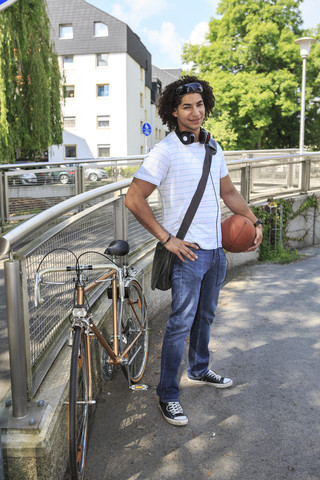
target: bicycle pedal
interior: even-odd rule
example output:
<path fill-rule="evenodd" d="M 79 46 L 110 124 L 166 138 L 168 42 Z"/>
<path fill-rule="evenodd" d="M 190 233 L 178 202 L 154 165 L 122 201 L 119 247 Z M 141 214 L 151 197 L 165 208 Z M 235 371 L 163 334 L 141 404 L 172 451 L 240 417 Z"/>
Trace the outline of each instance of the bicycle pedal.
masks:
<path fill-rule="evenodd" d="M 145 384 L 133 384 L 135 385 L 131 385 L 128 387 L 132 390 L 148 390 L 149 388 L 149 386 Z"/>

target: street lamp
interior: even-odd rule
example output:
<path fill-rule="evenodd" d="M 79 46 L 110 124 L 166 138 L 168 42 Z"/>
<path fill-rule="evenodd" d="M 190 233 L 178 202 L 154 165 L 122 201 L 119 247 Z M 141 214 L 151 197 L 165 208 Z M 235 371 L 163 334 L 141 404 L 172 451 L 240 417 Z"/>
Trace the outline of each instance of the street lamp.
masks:
<path fill-rule="evenodd" d="M 304 37 L 296 40 L 295 39 L 295 43 L 300 45 L 300 55 L 302 58 L 303 63 L 302 82 L 301 106 L 300 130 L 300 142 L 299 146 L 300 154 L 302 154 L 304 149 L 304 141 L 305 119 L 305 95 L 306 73 L 306 62 L 310 52 L 311 44 L 315 42 L 315 39 L 310 37 Z"/>

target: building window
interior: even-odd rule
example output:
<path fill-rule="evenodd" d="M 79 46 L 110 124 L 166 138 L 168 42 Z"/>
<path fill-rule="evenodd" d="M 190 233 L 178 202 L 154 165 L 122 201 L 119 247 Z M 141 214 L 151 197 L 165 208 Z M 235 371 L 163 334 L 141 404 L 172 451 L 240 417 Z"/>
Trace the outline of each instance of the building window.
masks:
<path fill-rule="evenodd" d="M 143 93 L 140 93 L 140 107 L 143 107 L 144 104 L 143 99 Z"/>
<path fill-rule="evenodd" d="M 144 146 L 140 146 L 140 153 L 142 156 L 145 152 L 143 151 L 145 150 Z"/>
<path fill-rule="evenodd" d="M 104 67 L 108 66 L 108 55 L 107 53 L 104 53 L 100 54 L 96 54 L 96 66 L 99 67 Z"/>
<path fill-rule="evenodd" d="M 74 98 L 75 94 L 75 89 L 74 85 L 66 85 L 65 88 L 65 92 L 66 98 Z"/>
<path fill-rule="evenodd" d="M 110 116 L 108 115 L 104 115 L 106 116 L 97 116 L 97 128 L 109 128 L 110 126 Z"/>
<path fill-rule="evenodd" d="M 94 22 L 94 36 L 97 37 L 104 37 L 108 36 L 108 26 L 102 22 Z"/>
<path fill-rule="evenodd" d="M 100 84 L 98 85 L 97 86 L 97 96 L 100 97 L 105 97 L 109 96 L 109 84 Z"/>
<path fill-rule="evenodd" d="M 73 158 L 77 158 L 77 145 L 65 145 L 64 148 L 64 157 L 68 159 Z"/>
<path fill-rule="evenodd" d="M 98 145 L 98 158 L 103 158 L 110 157 L 110 145 Z"/>
<path fill-rule="evenodd" d="M 65 129 L 70 128 L 75 128 L 76 126 L 76 117 L 74 116 L 64 116 L 63 119 L 63 126 Z"/>
<path fill-rule="evenodd" d="M 143 121 L 140 121 L 140 132 L 143 133 L 142 131 L 143 125 Z"/>
<path fill-rule="evenodd" d="M 73 27 L 71 23 L 69 24 L 60 24 L 59 27 L 59 38 L 62 39 L 72 39 L 73 37 Z"/>
<path fill-rule="evenodd" d="M 140 80 L 143 81 L 144 77 L 144 71 L 143 67 L 140 66 Z"/>
<path fill-rule="evenodd" d="M 63 56 L 63 69 L 70 68 L 72 65 L 73 67 L 74 59 L 73 55 L 67 55 Z"/>

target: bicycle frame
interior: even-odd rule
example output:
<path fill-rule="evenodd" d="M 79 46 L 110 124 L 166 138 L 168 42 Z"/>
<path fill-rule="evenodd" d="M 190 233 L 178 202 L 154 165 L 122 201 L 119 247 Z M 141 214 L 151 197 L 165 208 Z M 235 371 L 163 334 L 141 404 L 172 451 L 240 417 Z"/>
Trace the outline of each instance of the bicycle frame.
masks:
<path fill-rule="evenodd" d="M 119 286 L 119 298 L 121 302 L 121 309 L 125 296 L 125 280 L 131 281 L 131 277 L 124 277 L 123 274 L 127 267 L 119 267 L 114 264 L 98 264 L 96 265 L 79 265 L 76 267 L 54 267 L 43 269 L 36 274 L 35 287 L 35 305 L 36 307 L 44 302 L 40 294 L 40 287 L 41 283 L 52 284 L 64 284 L 67 282 L 46 282 L 41 278 L 46 274 L 56 272 L 77 272 L 77 279 L 75 288 L 77 295 L 77 304 L 73 306 L 72 325 L 73 329 L 77 325 L 88 331 L 91 330 L 110 357 L 110 363 L 114 365 L 126 365 L 126 356 L 141 335 L 140 331 L 131 343 L 120 355 L 119 352 L 119 329 L 118 318 L 120 318 L 117 307 L 118 291 Z M 84 304 L 85 293 L 96 287 L 98 283 L 106 282 L 111 280 L 112 288 L 112 306 L 113 328 L 113 347 L 107 342 L 93 321 Z M 108 273 L 103 275 L 91 284 L 86 287 L 84 278 L 86 270 L 106 270 L 109 269 Z M 140 319 L 135 315 L 141 327 Z"/>

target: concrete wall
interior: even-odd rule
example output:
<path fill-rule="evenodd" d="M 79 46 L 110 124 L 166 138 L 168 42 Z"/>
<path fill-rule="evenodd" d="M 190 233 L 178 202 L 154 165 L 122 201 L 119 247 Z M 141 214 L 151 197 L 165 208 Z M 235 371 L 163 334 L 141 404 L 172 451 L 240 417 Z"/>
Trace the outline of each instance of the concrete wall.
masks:
<path fill-rule="evenodd" d="M 40 389 L 30 408 L 35 409 L 41 399 L 45 403 L 39 424 L 33 427 L 28 424 L 28 419 L 15 421 L 14 428 L 2 428 L 2 435 L 3 453 L 5 464 L 5 474 L 7 480 L 53 480 L 62 479 L 68 464 L 68 449 L 67 434 L 68 429 L 67 406 L 63 404 L 68 395 L 68 383 L 71 348 L 66 345 L 51 369 Z M 290 222 L 287 234 L 296 240 L 291 241 L 293 248 L 300 248 L 311 245 L 320 244 L 320 222 L 319 209 L 311 208 Z M 140 280 L 144 287 L 145 295 L 147 299 L 150 325 L 152 330 L 152 323 L 157 321 L 157 314 L 170 300 L 170 291 L 164 292 L 152 291 L 150 287 L 151 268 L 153 255 L 152 253 L 142 259 L 137 266 L 143 270 Z M 95 321 L 100 319 L 99 328 L 110 331 L 110 312 L 108 308 L 111 302 L 104 298 L 95 303 L 94 314 Z M 257 261 L 257 253 L 249 254 L 227 254 L 229 272 L 245 263 Z M 100 349 L 95 338 L 92 342 L 93 352 L 93 366 L 96 373 L 94 387 L 97 398 L 99 386 L 103 380 L 99 368 Z M 295 212 L 303 204 L 307 196 L 293 198 L 293 204 Z M 10 417 L 10 406 L 5 414 Z M 3 409 L 7 407 L 2 407 L 1 417 L 4 417 Z M 320 203 L 320 195 L 317 196 Z"/>
<path fill-rule="evenodd" d="M 290 221 L 287 230 L 286 235 L 291 239 L 289 242 L 291 248 L 296 248 L 298 249 L 312 245 L 316 245 L 320 244 L 320 217 L 319 213 L 320 207 L 320 194 L 315 194 L 318 201 L 318 208 L 309 208 Z M 293 211 L 297 212 L 304 203 L 308 197 L 308 195 L 302 195 L 292 199 L 293 203 Z"/>

